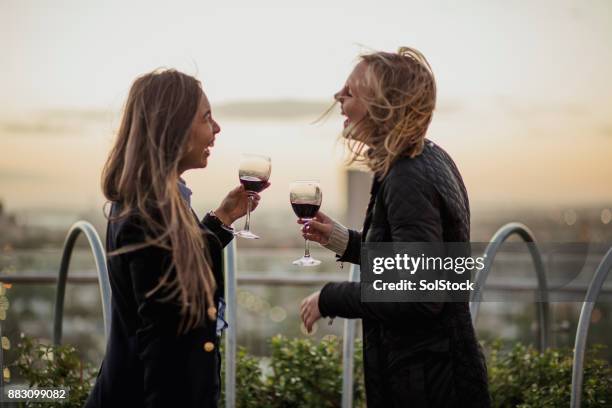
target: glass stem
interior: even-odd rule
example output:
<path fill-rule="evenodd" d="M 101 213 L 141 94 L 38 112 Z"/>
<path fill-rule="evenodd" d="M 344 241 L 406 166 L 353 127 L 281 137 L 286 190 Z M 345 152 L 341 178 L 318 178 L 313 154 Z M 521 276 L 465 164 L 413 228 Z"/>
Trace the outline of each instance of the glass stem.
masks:
<path fill-rule="evenodd" d="M 310 247 L 309 240 L 305 238 L 305 245 L 304 258 L 310 258 Z M 305 224 L 307 229 L 309 228 L 309 224 L 308 223 L 313 219 L 306 219 L 307 223 Z"/>
<path fill-rule="evenodd" d="M 251 200 L 252 198 L 249 194 L 247 204 L 247 211 L 244 229 L 246 231 L 250 231 L 250 220 L 251 204 Z"/>
<path fill-rule="evenodd" d="M 310 249 L 309 240 L 305 239 L 305 250 L 304 257 L 306 258 L 310 258 Z"/>

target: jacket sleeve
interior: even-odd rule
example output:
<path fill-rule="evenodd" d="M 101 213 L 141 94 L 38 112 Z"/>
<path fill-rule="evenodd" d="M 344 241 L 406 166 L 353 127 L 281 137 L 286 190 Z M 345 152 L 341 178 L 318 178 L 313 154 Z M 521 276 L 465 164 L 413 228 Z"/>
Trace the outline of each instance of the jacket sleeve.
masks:
<path fill-rule="evenodd" d="M 428 194 L 415 177 L 400 177 L 391 175 L 384 181 L 381 193 L 391 234 L 392 242 L 439 242 L 443 240 L 441 222 L 436 196 L 432 193 Z M 347 318 L 367 318 L 376 320 L 384 324 L 391 325 L 405 324 L 405 318 L 433 318 L 442 311 L 443 302 L 361 302 L 361 282 L 327 283 L 321 291 L 319 298 L 319 308 L 322 316 L 337 316 Z"/>
<path fill-rule="evenodd" d="M 321 290 L 318 304 L 320 312 L 323 317 L 339 317 L 351 319 L 358 318 L 365 318 L 378 321 L 388 326 L 402 326 L 406 324 L 406 319 L 417 318 L 434 318 L 442 309 L 443 303 L 391 302 L 362 302 L 361 297 L 361 282 L 339 282 L 337 283 L 327 283 Z"/>
<path fill-rule="evenodd" d="M 224 248 L 234 237 L 233 233 L 223 227 L 219 220 L 214 218 L 208 213 L 201 221 L 202 225 L 206 227 L 210 232 L 212 232 L 220 244 L 221 248 Z"/>
<path fill-rule="evenodd" d="M 133 287 L 133 292 L 138 308 L 139 324 L 136 334 L 137 352 L 144 368 L 144 389 L 145 407 L 162 407 L 179 401 L 182 406 L 195 406 L 195 402 L 213 399 L 214 389 L 213 384 L 217 383 L 215 372 L 216 356 L 211 350 L 207 350 L 202 346 L 207 343 L 215 344 L 213 323 L 207 321 L 205 326 L 199 326 L 183 334 L 178 333 L 182 318 L 180 304 L 177 300 L 167 300 L 163 298 L 169 293 L 162 290 L 148 296 L 149 292 L 156 287 L 160 279 L 168 272 L 171 279 L 175 276 L 175 271 L 172 267 L 172 256 L 170 251 L 154 246 L 149 246 L 122 255 L 129 271 Z M 121 245 L 139 243 L 143 242 L 144 236 L 142 229 L 131 226 L 121 232 Z"/>
<path fill-rule="evenodd" d="M 349 262 L 355 264 L 360 264 L 361 244 L 361 239 L 362 237 L 361 232 L 349 229 L 349 240 L 345 252 L 340 256 L 336 255 L 337 261 L 344 262 Z"/>

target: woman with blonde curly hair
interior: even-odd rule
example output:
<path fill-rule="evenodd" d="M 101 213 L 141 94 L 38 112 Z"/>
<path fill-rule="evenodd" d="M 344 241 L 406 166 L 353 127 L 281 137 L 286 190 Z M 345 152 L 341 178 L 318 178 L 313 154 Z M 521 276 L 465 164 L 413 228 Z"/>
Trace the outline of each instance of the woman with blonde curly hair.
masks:
<path fill-rule="evenodd" d="M 224 283 L 222 250 L 233 238 L 231 224 L 247 212 L 248 194 L 241 185 L 230 191 L 218 208 L 200 219 L 191 208 L 191 191 L 181 176 L 185 171 L 206 167 L 220 127 L 213 117 L 211 106 L 198 79 L 175 70 L 158 70 L 138 77 L 131 87 L 116 140 L 103 170 L 102 189 L 110 204 L 106 241 L 112 296 L 111 328 L 105 356 L 95 385 L 85 407 L 216 407 L 220 392 L 220 335 L 226 324 L 223 318 L 224 302 Z M 257 206 L 259 195 L 253 195 L 253 207 Z"/>
<path fill-rule="evenodd" d="M 302 228 L 304 238 L 316 241 L 336 253 L 338 260 L 360 264 L 361 242 L 470 242 L 470 213 L 467 192 L 458 169 L 449 155 L 440 147 L 425 137 L 436 103 L 436 86 L 432 70 L 424 56 L 416 49 L 404 47 L 396 53 L 376 52 L 362 56 L 343 87 L 335 96 L 345 118 L 343 134 L 352 153 L 350 162 L 364 162 L 374 174 L 369 202 L 362 231 L 349 230 L 321 212 Z M 301 303 L 301 316 L 308 331 L 320 317 L 361 318 L 363 326 L 365 383 L 368 407 L 490 407 L 485 362 L 477 342 L 467 302 L 364 302 L 361 298 L 361 284 L 354 282 L 329 283 Z"/>

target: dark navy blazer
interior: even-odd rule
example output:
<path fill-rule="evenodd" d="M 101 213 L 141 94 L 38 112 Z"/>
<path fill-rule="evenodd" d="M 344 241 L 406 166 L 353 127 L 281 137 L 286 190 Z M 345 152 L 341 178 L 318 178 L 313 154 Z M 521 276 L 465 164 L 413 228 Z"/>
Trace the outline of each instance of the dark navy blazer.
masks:
<path fill-rule="evenodd" d="M 114 256 L 109 256 L 107 261 L 112 292 L 112 311 L 111 330 L 104 358 L 94 387 L 85 406 L 89 408 L 98 407 L 216 407 L 220 390 L 220 353 L 215 321 L 207 320 L 205 324 L 197 327 L 184 334 L 177 334 L 180 322 L 180 306 L 177 301 L 162 301 L 163 293 L 158 292 L 149 298 L 144 295 L 154 288 L 171 264 L 171 252 L 158 247 L 149 246 L 142 249 Z M 198 221 L 207 242 L 217 285 L 214 297 L 215 305 L 223 295 L 224 283 L 222 250 L 233 238 L 232 233 L 222 228 L 218 219 L 207 215 L 202 221 Z M 143 242 L 147 229 L 141 219 L 134 215 L 108 223 L 106 245 L 108 252 L 129 244 Z M 119 213 L 119 204 L 112 203 L 111 217 Z"/>

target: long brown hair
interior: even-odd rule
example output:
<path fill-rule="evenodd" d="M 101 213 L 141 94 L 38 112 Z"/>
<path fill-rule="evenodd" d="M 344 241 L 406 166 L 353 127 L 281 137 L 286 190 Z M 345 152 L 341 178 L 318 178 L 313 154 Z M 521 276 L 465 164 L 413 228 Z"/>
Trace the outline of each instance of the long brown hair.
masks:
<path fill-rule="evenodd" d="M 116 255 L 152 245 L 170 251 L 172 255 L 172 262 L 156 287 L 149 292 L 147 297 L 163 289 L 164 301 L 178 299 L 181 305 L 182 320 L 178 331 L 184 332 L 205 321 L 205 309 L 212 319 L 216 312 L 213 299 L 215 281 L 210 266 L 210 259 L 202 232 L 189 206 L 181 196 L 178 186 L 179 176 L 179 162 L 188 149 L 190 130 L 202 96 L 202 89 L 199 81 L 193 77 L 174 70 L 169 69 L 154 71 L 138 77 L 132 85 L 124 110 L 117 137 L 103 170 L 102 179 L 102 189 L 107 200 L 121 203 L 121 210 L 115 219 L 134 214 L 145 223 L 147 234 L 143 243 L 120 248 L 108 255 Z"/>
<path fill-rule="evenodd" d="M 436 86 L 432 69 L 424 56 L 418 50 L 408 47 L 400 47 L 397 53 L 383 52 L 376 52 L 360 56 L 360 61 L 366 62 L 365 79 L 369 94 L 360 96 L 366 105 L 368 113 L 364 119 L 349 127 L 343 135 L 347 140 L 351 155 L 348 163 L 363 162 L 379 177 L 384 177 L 396 161 L 403 156 L 415 157 L 422 152 L 426 133 L 432 118 L 436 102 Z"/>

